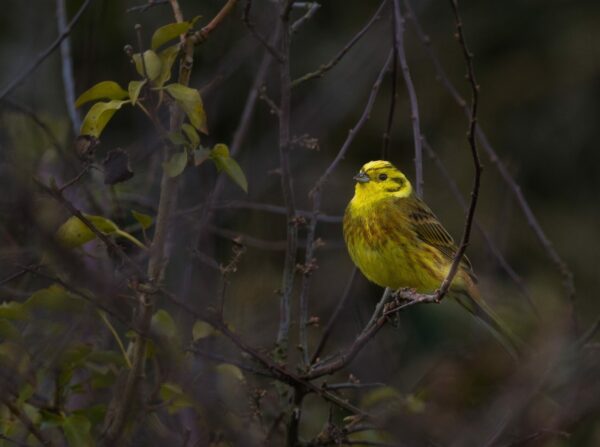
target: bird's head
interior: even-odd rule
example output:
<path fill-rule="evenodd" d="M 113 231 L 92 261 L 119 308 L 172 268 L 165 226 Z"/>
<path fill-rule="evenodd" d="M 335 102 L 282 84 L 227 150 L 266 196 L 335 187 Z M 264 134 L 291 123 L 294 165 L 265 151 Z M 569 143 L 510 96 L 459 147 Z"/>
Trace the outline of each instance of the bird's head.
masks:
<path fill-rule="evenodd" d="M 378 160 L 369 162 L 362 166 L 358 174 L 353 177 L 356 182 L 355 189 L 355 199 L 367 201 L 372 201 L 381 199 L 390 196 L 400 198 L 409 197 L 412 192 L 412 185 L 403 173 L 387 161 Z"/>

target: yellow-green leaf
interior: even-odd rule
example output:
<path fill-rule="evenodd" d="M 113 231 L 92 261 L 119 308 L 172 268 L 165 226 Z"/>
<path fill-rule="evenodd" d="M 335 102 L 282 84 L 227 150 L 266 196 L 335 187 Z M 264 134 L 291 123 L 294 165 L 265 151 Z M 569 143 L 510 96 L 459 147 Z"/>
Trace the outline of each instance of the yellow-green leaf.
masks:
<path fill-rule="evenodd" d="M 75 102 L 75 106 L 79 107 L 87 102 L 102 99 L 120 100 L 127 97 L 128 93 L 117 83 L 113 81 L 103 81 L 98 83 L 80 95 Z"/>
<path fill-rule="evenodd" d="M 80 414 L 72 414 L 65 417 L 61 423 L 64 434 L 69 446 L 93 447 L 95 444 L 90 432 L 91 428 L 91 422 L 84 416 Z"/>
<path fill-rule="evenodd" d="M 174 321 L 169 313 L 163 309 L 159 309 L 153 316 L 151 321 L 151 325 L 152 329 L 160 334 L 165 337 L 170 338 L 177 336 L 177 329 Z"/>
<path fill-rule="evenodd" d="M 150 50 L 146 50 L 143 54 L 143 58 L 145 63 L 145 68 L 143 62 L 142 64 L 142 59 L 139 53 L 137 53 L 132 56 L 135 64 L 136 70 L 141 76 L 146 77 L 152 81 L 156 79 L 161 74 L 162 64 L 161 60 L 158 55 L 154 51 Z"/>
<path fill-rule="evenodd" d="M 240 381 L 244 381 L 245 379 L 243 374 L 240 368 L 234 365 L 227 363 L 223 363 L 216 366 L 217 373 L 225 377 L 233 378 Z"/>
<path fill-rule="evenodd" d="M 146 214 L 132 210 L 131 209 L 131 213 L 135 220 L 141 225 L 144 230 L 148 229 L 153 223 L 153 218 L 150 216 Z"/>
<path fill-rule="evenodd" d="M 73 248 L 78 247 L 96 238 L 96 234 L 82 221 L 77 216 L 72 216 L 57 230 L 56 235 L 57 240 L 65 246 L 69 248 Z M 126 232 L 121 230 L 115 223 L 108 219 L 101 216 L 83 214 L 97 230 L 105 234 L 113 234 L 128 239 L 134 244 L 141 248 L 145 248 L 144 244 L 133 236 Z"/>
<path fill-rule="evenodd" d="M 163 167 L 166 173 L 171 177 L 176 177 L 182 173 L 186 166 L 188 161 L 188 156 L 186 151 L 174 153 L 168 161 L 163 162 Z"/>
<path fill-rule="evenodd" d="M 189 124 L 185 122 L 182 126 L 182 129 L 192 146 L 192 148 L 196 148 L 200 143 L 200 138 L 195 128 Z"/>
<path fill-rule="evenodd" d="M 0 319 L 0 340 L 9 340 L 19 338 L 20 334 L 16 327 L 9 321 L 4 319 Z"/>
<path fill-rule="evenodd" d="M 224 144 L 216 144 L 211 152 L 211 158 L 215 163 L 219 171 L 223 171 L 237 184 L 247 193 L 248 185 L 247 180 L 245 175 L 238 163 L 234 159 L 230 157 L 228 147 Z"/>
<path fill-rule="evenodd" d="M 78 309 L 82 309 L 84 304 L 82 300 L 72 295 L 59 284 L 53 284 L 46 288 L 38 290 L 31 295 L 22 305 L 30 312 L 41 309 L 44 309 L 54 311 L 62 311 Z"/>
<path fill-rule="evenodd" d="M 159 53 L 159 57 L 161 61 L 161 72 L 157 79 L 154 80 L 154 84 L 159 88 L 163 86 L 171 77 L 172 68 L 175 61 L 182 45 L 178 44 L 172 46 L 168 47 Z"/>
<path fill-rule="evenodd" d="M 181 132 L 170 132 L 166 135 L 171 143 L 176 146 L 183 146 L 187 144 L 187 140 L 186 139 Z"/>
<path fill-rule="evenodd" d="M 180 386 L 176 384 L 167 382 L 162 384 L 160 388 L 159 394 L 162 400 L 168 403 L 167 409 L 171 414 L 176 412 L 181 409 L 195 406 L 194 401 L 190 398 L 188 394 L 183 392 Z"/>
<path fill-rule="evenodd" d="M 98 138 L 116 111 L 122 107 L 122 105 L 131 102 L 128 100 L 112 100 L 108 102 L 98 102 L 92 106 L 86 115 L 82 123 L 80 131 L 80 135 L 90 135 L 96 138 Z"/>
<path fill-rule="evenodd" d="M 133 105 L 137 104 L 136 103 L 142 88 L 146 83 L 147 81 L 145 78 L 144 80 L 138 81 L 131 81 L 128 86 L 128 91 L 129 97 Z"/>
<path fill-rule="evenodd" d="M 10 302 L 3 302 L 0 306 L 0 318 L 4 318 L 10 320 L 23 320 L 27 318 L 28 314 L 27 310 L 22 303 L 12 301 Z"/>
<path fill-rule="evenodd" d="M 205 322 L 201 321 L 197 321 L 193 326 L 192 333 L 193 341 L 196 341 L 200 339 L 208 337 L 214 334 L 215 332 L 214 328 L 209 324 Z"/>
<path fill-rule="evenodd" d="M 206 117 L 201 97 L 198 90 L 176 83 L 174 84 L 170 84 L 165 87 L 167 91 L 183 109 L 191 123 L 196 129 L 206 134 L 208 133 L 206 122 Z"/>
<path fill-rule="evenodd" d="M 167 42 L 178 37 L 182 34 L 184 34 L 190 29 L 191 25 L 189 22 L 180 22 L 176 23 L 171 23 L 163 26 L 157 29 L 152 36 L 151 47 L 153 51 Z"/>

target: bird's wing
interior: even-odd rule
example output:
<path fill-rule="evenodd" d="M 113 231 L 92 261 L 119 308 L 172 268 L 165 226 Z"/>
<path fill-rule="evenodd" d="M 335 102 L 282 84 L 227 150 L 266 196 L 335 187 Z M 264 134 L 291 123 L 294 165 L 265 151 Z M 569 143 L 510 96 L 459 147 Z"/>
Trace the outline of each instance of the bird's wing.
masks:
<path fill-rule="evenodd" d="M 434 247 L 450 261 L 453 261 L 457 248 L 451 235 L 445 229 L 438 219 L 425 203 L 421 200 L 415 197 L 408 199 L 399 199 L 405 201 L 402 205 L 407 207 L 407 217 L 412 225 L 417 237 L 424 242 Z M 471 264 L 467 257 L 463 256 L 461 263 L 463 267 L 475 280 Z"/>

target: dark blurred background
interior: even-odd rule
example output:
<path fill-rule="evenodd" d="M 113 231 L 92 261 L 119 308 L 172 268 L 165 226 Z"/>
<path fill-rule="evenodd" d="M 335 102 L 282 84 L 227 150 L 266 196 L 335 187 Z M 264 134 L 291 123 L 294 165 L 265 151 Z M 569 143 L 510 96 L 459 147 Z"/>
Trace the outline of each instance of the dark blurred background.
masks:
<path fill-rule="evenodd" d="M 350 372 L 364 382 L 383 382 L 393 387 L 351 391 L 348 396 L 365 407 L 380 408 L 391 435 L 373 435 L 372 441 L 405 442 L 409 445 L 499 445 L 548 429 L 550 436 L 536 436 L 534 446 L 600 445 L 597 363 L 586 357 L 573 372 L 566 361 L 558 367 L 555 353 L 569 338 L 570 304 L 562 285 L 563 278 L 531 230 L 513 193 L 483 150 L 484 171 L 477 219 L 529 291 L 540 316 L 536 317 L 521 290 L 507 275 L 476 228 L 468 252 L 488 302 L 541 356 L 516 376 L 511 373 L 511 362 L 493 338 L 452 303 L 410 308 L 399 316 L 396 327 L 387 326 L 337 379 L 345 382 Z M 600 289 L 599 124 L 600 114 L 600 5 L 599 1 L 462 1 L 460 8 L 480 87 L 479 124 L 524 194 L 548 238 L 575 276 L 577 319 L 582 333 L 600 314 L 595 292 Z M 286 228 L 284 215 L 239 207 L 239 201 L 282 206 L 277 146 L 278 124 L 267 102 L 259 100 L 247 135 L 236 157 L 249 180 L 248 195 L 227 179 L 207 229 L 196 242 L 194 230 L 204 212 L 201 206 L 218 178 L 213 164 L 187 169 L 182 179 L 166 284 L 195 306 L 212 306 L 221 284 L 215 266 L 231 258 L 232 237 L 240 235 L 247 250 L 227 289 L 225 316 L 253 345 L 271 348 L 276 335 Z M 297 207 L 309 211 L 312 205 L 308 192 L 333 159 L 360 115 L 391 45 L 391 11 L 388 4 L 381 18 L 332 70 L 293 89 L 292 134 L 317 139 L 317 147 L 294 146 L 292 168 Z M 76 175 L 76 162 L 59 153 L 29 117 L 0 101 L 1 241 L 0 269 L 4 278 L 18 265 L 37 259 L 36 228 L 24 215 L 55 229 L 67 216 L 56 204 L 27 188 L 31 175 L 63 182 Z M 210 133 L 202 144 L 231 143 L 264 50 L 241 21 L 243 3 L 196 51 L 191 85 L 202 92 Z M 168 5 L 158 5 L 145 12 L 125 12 L 137 2 L 95 1 L 70 34 L 77 95 L 99 81 L 112 79 L 124 86 L 137 76 L 122 47 L 137 44 L 133 25 L 140 23 L 147 43 L 154 29 L 173 20 Z M 86 180 L 94 200 L 80 188 L 69 190 L 67 197 L 88 213 L 105 215 L 124 226 L 131 225 L 130 208 L 154 215 L 159 187 L 158 141 L 143 115 L 129 110 L 119 113 L 103 133 L 97 159 L 117 146 L 129 152 L 134 178 L 109 189 L 97 172 Z M 413 20 L 406 19 L 405 47 L 419 102 L 421 130 L 465 197 L 469 197 L 473 171 L 466 137 L 467 121 L 462 110 L 444 88 L 414 30 Z M 291 68 L 294 79 L 325 64 L 362 28 L 379 6 L 379 1 L 322 1 L 320 10 L 292 37 Z M 16 76 L 57 36 L 54 1 L 23 2 L 4 0 L 0 17 L 0 89 Z M 368 160 L 380 159 L 391 97 L 392 79 L 388 73 L 369 119 L 323 191 L 322 213 L 340 217 L 353 193 L 352 175 Z M 320 318 L 321 326 L 309 329 L 313 349 L 352 272 L 339 223 L 321 222 L 316 231 L 325 244 L 317 252 L 318 265 L 310 292 L 310 314 Z M 58 51 L 8 97 L 36 114 L 70 153 L 74 135 L 67 111 Z M 454 36 L 454 20 L 449 2 L 413 1 L 414 11 L 447 75 L 466 99 L 470 97 L 461 50 Z M 381 290 L 358 275 L 326 353 L 348 346 L 370 315 Z M 466 215 L 432 158 L 424 155 L 424 197 L 457 241 L 460 237 Z M 398 71 L 396 112 L 391 133 L 390 160 L 414 179 L 413 141 L 406 87 Z M 301 434 L 307 439 L 316 436 L 327 417 L 328 407 L 313 396 L 306 402 Z M 255 1 L 251 15 L 261 33 L 270 34 L 277 16 L 270 0 Z M 201 26 L 219 10 L 223 1 L 180 1 L 185 17 L 201 16 Z M 278 101 L 278 76 L 272 64 L 266 83 L 266 95 Z M 1 300 L 15 300 L 18 288 L 26 297 L 32 283 L 0 289 Z M 533 397 L 539 379 L 549 372 L 552 376 L 546 395 Z M 18 211 L 21 200 L 35 203 L 34 217 Z M 211 348 L 237 356 L 235 349 L 218 339 Z M 216 412 L 214 427 L 231 427 L 231 421 Z M 67 1 L 70 17 L 82 3 Z M 493 439 L 504 423 L 510 429 Z M 552 435 L 551 430 L 568 432 L 570 436 Z M 298 330 L 294 319 L 292 347 Z M 183 328 L 191 322 L 180 315 Z"/>

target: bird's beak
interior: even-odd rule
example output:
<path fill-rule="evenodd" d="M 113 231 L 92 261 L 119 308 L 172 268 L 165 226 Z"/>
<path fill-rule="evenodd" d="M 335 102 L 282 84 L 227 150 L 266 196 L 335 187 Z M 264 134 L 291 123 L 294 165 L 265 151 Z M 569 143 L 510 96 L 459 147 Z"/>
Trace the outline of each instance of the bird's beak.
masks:
<path fill-rule="evenodd" d="M 356 175 L 353 178 L 356 182 L 361 183 L 366 183 L 370 181 L 370 177 L 365 173 L 361 171 Z"/>

